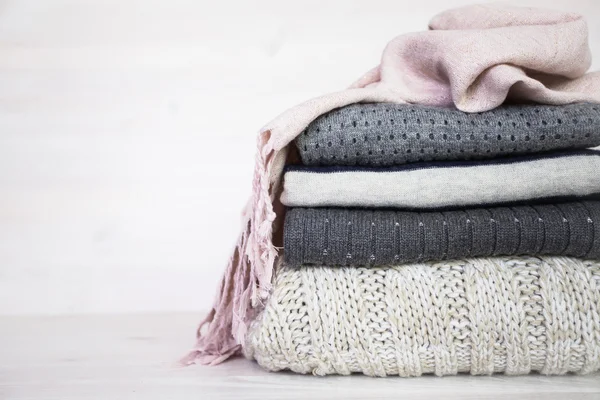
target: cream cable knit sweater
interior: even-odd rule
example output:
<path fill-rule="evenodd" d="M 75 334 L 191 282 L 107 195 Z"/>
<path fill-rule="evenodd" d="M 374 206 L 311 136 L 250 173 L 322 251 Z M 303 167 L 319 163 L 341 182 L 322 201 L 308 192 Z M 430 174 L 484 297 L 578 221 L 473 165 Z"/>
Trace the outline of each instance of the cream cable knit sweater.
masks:
<path fill-rule="evenodd" d="M 512 375 L 538 371 L 544 374 L 591 373 L 600 369 L 600 263 L 564 257 L 525 258 L 486 258 L 379 268 L 327 267 L 280 268 L 273 292 L 264 310 L 252 324 L 246 343 L 245 356 L 256 359 L 263 368 L 273 371 L 288 369 L 300 373 L 312 373 L 316 375 L 362 373 L 375 376 L 399 375 L 405 377 L 427 374 L 450 375 L 465 371 L 478 376 L 500 372 Z"/>

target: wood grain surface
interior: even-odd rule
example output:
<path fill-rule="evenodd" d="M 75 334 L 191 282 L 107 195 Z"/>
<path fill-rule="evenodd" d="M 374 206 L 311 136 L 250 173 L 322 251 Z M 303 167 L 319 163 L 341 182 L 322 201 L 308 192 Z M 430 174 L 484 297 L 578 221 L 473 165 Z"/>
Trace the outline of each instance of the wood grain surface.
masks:
<path fill-rule="evenodd" d="M 266 372 L 253 362 L 243 359 L 236 359 L 216 367 L 195 366 L 177 369 L 174 362 L 194 344 L 192 336 L 199 314 L 140 314 L 124 315 L 49 317 L 0 317 L 0 400 L 42 400 L 185 399 L 358 399 L 529 399 L 552 400 L 600 399 L 600 375 L 550 377 L 537 375 L 518 377 L 498 375 L 487 377 L 472 377 L 467 375 L 439 378 L 430 376 L 409 379 L 397 378 L 373 378 L 357 375 L 346 377 L 319 377 Z"/>

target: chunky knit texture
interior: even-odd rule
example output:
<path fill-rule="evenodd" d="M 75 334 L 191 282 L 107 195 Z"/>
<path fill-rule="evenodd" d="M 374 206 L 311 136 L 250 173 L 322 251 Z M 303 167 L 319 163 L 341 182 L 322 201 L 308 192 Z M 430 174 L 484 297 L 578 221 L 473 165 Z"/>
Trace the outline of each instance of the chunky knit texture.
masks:
<path fill-rule="evenodd" d="M 485 258 L 392 267 L 365 268 L 345 267 L 282 267 L 278 272 L 273 292 L 264 310 L 251 326 L 244 350 L 247 357 L 255 359 L 263 368 L 273 371 L 286 370 L 319 375 L 361 373 L 376 376 L 400 375 L 406 377 L 425 374 L 448 375 L 466 372 L 476 375 L 499 373 L 514 375 L 538 371 L 544 374 L 591 373 L 600 369 L 600 263 L 560 257 L 535 258 Z"/>
<path fill-rule="evenodd" d="M 280 199 L 284 205 L 292 207 L 390 207 L 404 209 L 421 209 L 498 204 L 512 204 L 530 200 L 564 197 L 576 198 L 600 193 L 600 180 L 597 175 L 600 170 L 600 152 L 589 150 L 541 156 L 528 156 L 482 161 L 441 162 L 408 164 L 401 166 L 382 168 L 350 167 L 310 167 L 296 166 L 288 168 L 284 178 L 284 190 Z"/>
<path fill-rule="evenodd" d="M 321 116 L 311 123 L 296 141 L 304 165 L 339 165 L 388 166 L 422 161 L 484 159 L 501 156 L 569 149 L 591 148 L 600 145 L 600 105 L 585 103 L 560 106 L 538 105 L 502 106 L 490 111 L 469 114 L 455 109 L 429 107 L 420 105 L 405 105 L 385 103 L 355 104 L 334 110 Z"/>
<path fill-rule="evenodd" d="M 445 212 L 410 212 L 325 208 L 291 208 L 286 215 L 284 233 L 284 255 L 286 264 L 291 266 L 312 265 L 367 265 L 371 266 L 394 265 L 410 262 L 435 261 L 471 257 L 511 255 L 558 255 L 600 259 L 600 201 L 547 205 L 469 209 Z"/>

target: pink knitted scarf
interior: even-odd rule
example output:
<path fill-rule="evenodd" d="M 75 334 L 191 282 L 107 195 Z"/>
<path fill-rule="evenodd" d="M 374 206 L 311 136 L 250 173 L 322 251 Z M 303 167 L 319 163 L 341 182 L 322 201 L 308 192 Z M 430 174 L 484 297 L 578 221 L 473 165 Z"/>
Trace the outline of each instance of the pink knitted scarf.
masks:
<path fill-rule="evenodd" d="M 478 112 L 493 109 L 507 100 L 559 104 L 585 101 L 600 102 L 600 72 L 585 74 L 591 63 L 586 24 L 580 15 L 538 9 L 483 5 L 477 5 L 446 11 L 431 19 L 428 31 L 402 35 L 394 39 L 386 46 L 379 64 L 347 89 L 310 100 L 286 111 L 264 127 L 258 135 L 258 145 L 253 182 L 253 193 L 244 213 L 245 225 L 225 272 L 212 309 L 197 330 L 197 346 L 181 361 L 185 364 L 197 363 L 214 365 L 239 352 L 244 342 L 248 326 L 269 295 L 275 267 L 279 260 L 277 248 L 273 244 L 274 228 L 282 215 L 274 207 L 290 142 L 316 117 L 335 108 L 358 102 L 380 102 L 413 103 L 448 107 L 453 106 L 465 112 Z"/>

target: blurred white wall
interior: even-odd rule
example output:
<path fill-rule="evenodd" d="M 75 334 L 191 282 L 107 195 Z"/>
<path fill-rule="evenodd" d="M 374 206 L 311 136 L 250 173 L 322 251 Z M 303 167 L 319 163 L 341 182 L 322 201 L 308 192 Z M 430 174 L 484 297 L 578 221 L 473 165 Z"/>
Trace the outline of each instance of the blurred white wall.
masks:
<path fill-rule="evenodd" d="M 257 130 L 282 110 L 308 98 L 344 87 L 374 65 L 387 41 L 400 33 L 425 29 L 430 17 L 446 8 L 471 3 L 467 1 L 318 0 L 288 1 L 279 0 L 225 1 L 175 0 L 0 0 L 0 314 L 201 310 L 209 308 L 221 273 L 238 232 L 240 210 L 249 194 Z M 600 2 L 593 0 L 557 0 L 551 1 L 522 1 L 514 3 L 568 9 L 587 16 L 596 69 L 600 67 Z"/>

